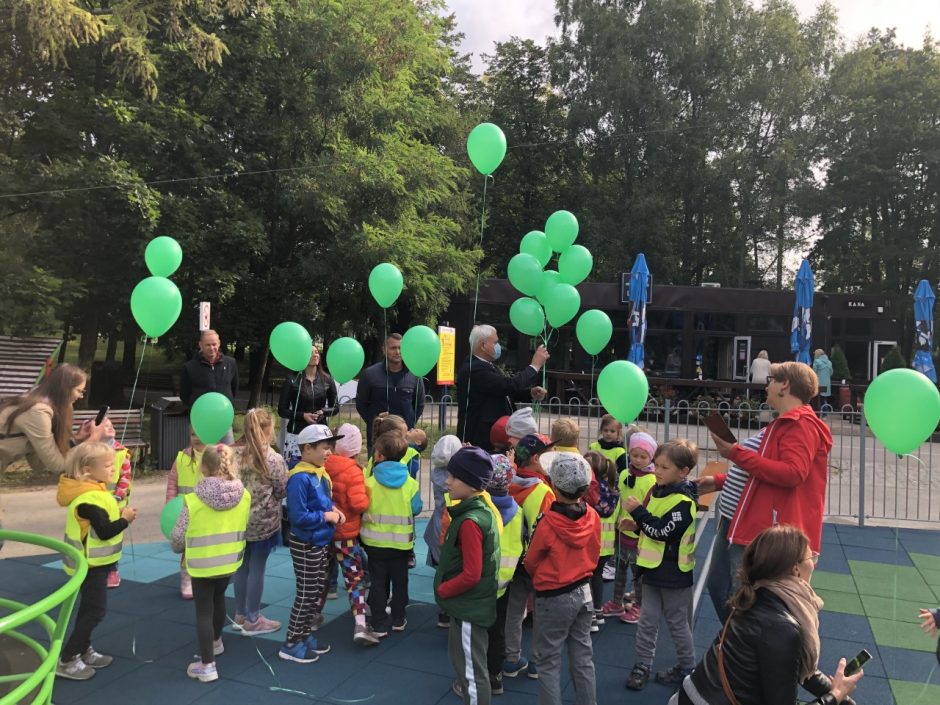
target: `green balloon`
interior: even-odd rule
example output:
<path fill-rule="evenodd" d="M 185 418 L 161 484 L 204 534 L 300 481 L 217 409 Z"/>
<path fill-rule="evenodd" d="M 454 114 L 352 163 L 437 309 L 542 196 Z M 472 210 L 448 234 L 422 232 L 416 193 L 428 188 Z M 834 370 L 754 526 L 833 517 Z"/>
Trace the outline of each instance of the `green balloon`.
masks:
<path fill-rule="evenodd" d="M 544 307 L 546 306 L 548 295 L 555 286 L 561 283 L 560 274 L 554 270 L 543 270 L 541 281 L 541 286 L 536 294 L 536 298 L 540 304 Z"/>
<path fill-rule="evenodd" d="M 510 322 L 521 333 L 532 336 L 542 333 L 544 329 L 545 317 L 541 306 L 533 298 L 523 297 L 513 302 L 509 311 Z"/>
<path fill-rule="evenodd" d="M 536 258 L 542 267 L 546 266 L 550 260 L 552 255 L 552 250 L 544 233 L 540 231 L 530 231 L 521 240 L 519 249 L 520 253 L 530 254 Z"/>
<path fill-rule="evenodd" d="M 328 349 L 326 358 L 328 369 L 338 383 L 344 383 L 353 379 L 363 367 L 365 356 L 362 346 L 354 339 L 350 337 L 343 337 L 334 341 Z"/>
<path fill-rule="evenodd" d="M 190 422 L 196 434 L 203 443 L 210 445 L 218 443 L 226 434 L 231 429 L 234 418 L 234 411 L 231 401 L 221 393 L 215 392 L 208 392 L 197 398 L 190 410 Z"/>
<path fill-rule="evenodd" d="M 160 519 L 160 525 L 161 531 L 167 540 L 171 540 L 171 535 L 182 509 L 184 502 L 184 495 L 178 495 L 168 501 L 164 506 L 161 512 Z"/>
<path fill-rule="evenodd" d="M 581 245 L 573 245 L 565 250 L 559 257 L 558 270 L 563 282 L 573 285 L 577 285 L 586 279 L 593 267 L 593 258 L 589 250 Z"/>
<path fill-rule="evenodd" d="M 649 392 L 648 380 L 642 370 L 632 362 L 618 360 L 606 365 L 597 378 L 598 397 L 605 409 L 622 423 L 629 424 L 635 420 L 646 404 Z"/>
<path fill-rule="evenodd" d="M 180 246 L 176 240 L 168 236 L 159 236 L 148 243 L 145 252 L 145 262 L 152 275 L 160 277 L 169 277 L 178 269 L 182 261 L 183 254 Z"/>
<path fill-rule="evenodd" d="M 511 258 L 507 267 L 507 273 L 511 284 L 522 293 L 529 296 L 536 294 L 542 285 L 542 266 L 536 258 L 529 254 L 520 253 Z"/>
<path fill-rule="evenodd" d="M 491 123 L 481 123 L 472 130 L 467 139 L 467 151 L 470 159 L 474 166 L 481 174 L 488 175 L 493 173 L 499 166 L 505 157 L 507 146 L 505 135 L 499 127 Z"/>
<path fill-rule="evenodd" d="M 403 278 L 401 272 L 395 265 L 386 262 L 375 266 L 370 273 L 368 283 L 371 294 L 377 303 L 383 308 L 388 308 L 396 302 L 401 293 L 403 286 Z"/>
<path fill-rule="evenodd" d="M 135 286 L 131 296 L 130 303 L 133 316 L 136 322 L 148 337 L 159 337 L 168 331 L 178 319 L 182 308 L 182 299 L 178 288 L 172 281 L 164 277 L 153 276 L 142 280 Z"/>
<path fill-rule="evenodd" d="M 581 346 L 589 355 L 598 355 L 608 344 L 612 336 L 613 328 L 611 320 L 605 312 L 595 309 L 591 309 L 583 313 L 579 318 L 576 325 L 576 335 Z"/>
<path fill-rule="evenodd" d="M 282 322 L 273 329 L 269 338 L 270 349 L 276 360 L 285 367 L 294 371 L 301 371 L 305 369 L 312 355 L 312 338 L 306 329 L 297 322 Z"/>
<path fill-rule="evenodd" d="M 548 292 L 545 307 L 546 317 L 550 325 L 555 328 L 559 328 L 574 318 L 580 307 L 580 294 L 572 285 L 564 283 L 558 283 Z"/>
<path fill-rule="evenodd" d="M 555 252 L 563 252 L 574 243 L 579 231 L 579 225 L 576 217 L 567 210 L 555 211 L 547 220 L 544 231 L 550 245 Z"/>
<path fill-rule="evenodd" d="M 428 326 L 420 325 L 411 327 L 403 336 L 401 342 L 401 355 L 406 366 L 414 375 L 422 377 L 428 374 L 436 365 L 440 356 L 441 345 L 437 333 Z"/>
<path fill-rule="evenodd" d="M 928 439 L 940 421 L 940 393 L 935 385 L 923 374 L 911 369 L 896 368 L 878 375 L 869 386 L 864 397 L 864 415 L 874 434 L 889 451 L 902 455 L 912 452 Z"/>

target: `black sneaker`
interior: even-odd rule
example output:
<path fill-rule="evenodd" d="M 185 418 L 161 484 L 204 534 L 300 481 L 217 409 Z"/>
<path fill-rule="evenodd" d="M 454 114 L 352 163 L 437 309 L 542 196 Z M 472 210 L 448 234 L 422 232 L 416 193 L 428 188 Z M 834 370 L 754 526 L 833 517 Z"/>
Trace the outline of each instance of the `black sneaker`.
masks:
<path fill-rule="evenodd" d="M 646 686 L 650 676 L 651 667 L 640 663 L 634 665 L 626 682 L 626 688 L 637 691 L 641 690 Z"/>
<path fill-rule="evenodd" d="M 665 671 L 655 673 L 655 682 L 666 685 L 673 685 L 673 686 L 681 684 L 685 677 L 688 673 L 682 669 L 677 664 Z"/>
<path fill-rule="evenodd" d="M 491 694 L 495 696 L 496 695 L 502 695 L 504 692 L 502 674 L 498 673 L 495 677 L 490 677 Z"/>
<path fill-rule="evenodd" d="M 438 613 L 437 626 L 441 628 L 449 628 L 450 623 L 450 619 L 449 615 L 443 612 Z"/>

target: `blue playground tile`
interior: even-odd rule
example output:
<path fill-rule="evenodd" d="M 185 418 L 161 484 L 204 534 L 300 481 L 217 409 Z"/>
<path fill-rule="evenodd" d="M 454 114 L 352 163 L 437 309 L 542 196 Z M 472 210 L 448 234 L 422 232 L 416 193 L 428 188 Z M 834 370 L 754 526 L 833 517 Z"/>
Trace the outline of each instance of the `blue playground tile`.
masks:
<path fill-rule="evenodd" d="M 908 555 L 907 551 L 902 548 L 886 550 L 874 548 L 864 548 L 856 546 L 844 546 L 843 550 L 847 559 L 852 560 L 876 563 L 886 565 L 913 566 L 913 563 Z"/>
<path fill-rule="evenodd" d="M 198 699 L 198 705 L 233 705 L 233 703 L 270 703 L 282 701 L 284 705 L 291 705 L 291 701 L 302 702 L 286 694 L 272 692 L 266 687 L 249 684 L 229 679 L 228 667 L 223 667 L 217 686 Z"/>
<path fill-rule="evenodd" d="M 181 669 L 168 668 L 162 665 L 152 663 L 145 664 L 130 673 L 99 688 L 93 685 L 88 690 L 89 694 L 74 702 L 84 705 L 99 705 L 103 703 L 118 703 L 132 700 L 135 705 L 165 705 L 169 703 L 176 705 L 188 705 L 207 695 L 219 685 L 219 681 L 212 683 L 202 683 L 186 677 L 185 666 Z"/>
<path fill-rule="evenodd" d="M 824 544 L 821 548 L 819 561 L 817 569 L 835 573 L 850 574 L 851 571 L 842 546 L 837 544 Z"/>
<path fill-rule="evenodd" d="M 309 664 L 302 664 L 283 660 L 278 655 L 280 644 L 267 643 L 268 649 L 261 648 L 263 659 L 255 653 L 255 664 L 233 676 L 232 680 L 262 688 L 281 688 L 300 691 L 315 700 L 325 698 L 330 691 L 348 679 L 356 681 L 376 666 L 366 658 L 361 658 L 367 652 L 352 653 L 353 646 L 350 640 L 349 645 L 330 642 L 331 652 L 320 656 L 319 661 Z M 277 695 L 273 693 L 260 702 L 271 703 Z M 338 695 L 344 699 L 350 696 Z"/>
<path fill-rule="evenodd" d="M 895 700 L 888 679 L 874 675 L 870 666 L 874 661 L 870 661 L 864 668 L 865 676 L 860 680 L 856 689 L 852 694 L 852 698 L 858 703 L 876 705 L 895 705 Z M 834 672 L 835 667 L 823 668 L 821 663 L 820 668 L 827 674 Z M 896 705 L 909 705 L 906 703 L 900 703 Z M 802 692 L 807 695 L 806 691 Z"/>
<path fill-rule="evenodd" d="M 361 668 L 357 673 L 329 691 L 328 696 L 348 700 L 368 698 L 369 705 L 399 705 L 403 702 L 402 694 L 407 692 L 407 702 L 411 705 L 434 705 L 448 695 L 450 700 L 456 703 L 456 697 L 449 691 L 455 676 L 441 676 L 426 674 L 374 662 L 366 668 Z"/>
<path fill-rule="evenodd" d="M 142 619 L 124 628 L 109 632 L 95 638 L 95 646 L 100 652 L 139 660 L 144 662 L 156 661 L 187 644 L 192 644 L 194 649 L 196 640 L 195 620 L 189 624 L 179 624 L 171 622 L 162 622 L 158 623 L 151 619 Z"/>
<path fill-rule="evenodd" d="M 889 679 L 940 685 L 940 671 L 937 667 L 936 655 L 930 653 L 885 646 L 878 646 L 878 652 L 874 656 L 882 661 L 883 667 Z"/>
<path fill-rule="evenodd" d="M 845 527 L 839 527 L 839 539 L 843 548 L 854 547 L 892 551 L 900 548 L 900 541 L 892 530 L 879 527 L 868 527 L 864 528 L 850 527 L 851 531 L 846 530 Z"/>
<path fill-rule="evenodd" d="M 141 583 L 153 583 L 169 576 L 179 574 L 179 562 L 173 562 L 153 557 L 141 556 L 128 560 L 128 555 L 123 554 L 119 570 L 122 580 L 131 580 Z"/>
<path fill-rule="evenodd" d="M 825 673 L 830 674 L 834 673 L 840 658 L 851 659 L 864 648 L 874 655 L 877 649 L 873 641 L 857 642 L 830 638 L 821 633 L 821 650 L 819 662 L 819 668 Z M 865 667 L 866 674 L 879 678 L 885 678 L 886 676 L 883 664 L 876 659 L 872 659 Z"/>
<path fill-rule="evenodd" d="M 53 702 L 72 703 L 80 699 L 87 697 L 90 692 L 99 690 L 113 682 L 135 672 L 144 665 L 141 660 L 116 656 L 111 665 L 103 669 L 98 669 L 91 682 L 82 682 L 70 681 L 60 678 L 55 681 Z M 99 648 L 96 640 L 95 647 Z"/>
<path fill-rule="evenodd" d="M 824 635 L 838 635 L 840 639 L 847 641 L 874 644 L 875 640 L 867 617 L 863 616 L 828 611 L 824 609 L 820 614 L 820 633 Z M 846 657 L 851 659 L 854 653 Z"/>
<path fill-rule="evenodd" d="M 447 646 L 447 633 L 443 630 L 432 631 L 426 629 L 419 632 L 397 634 L 392 632 L 379 646 L 371 649 L 378 652 L 375 658 L 376 662 L 401 669 L 410 669 L 414 671 L 447 677 L 453 675 L 453 668 L 448 657 Z"/>
<path fill-rule="evenodd" d="M 822 538 L 821 540 L 823 544 L 829 544 L 840 545 L 839 535 L 835 525 L 828 523 L 824 523 L 822 529 Z"/>
<path fill-rule="evenodd" d="M 921 532 L 928 535 L 913 537 L 902 537 L 901 544 L 906 551 L 916 553 L 935 554 L 940 546 L 940 535 L 934 535 L 938 532 Z"/>

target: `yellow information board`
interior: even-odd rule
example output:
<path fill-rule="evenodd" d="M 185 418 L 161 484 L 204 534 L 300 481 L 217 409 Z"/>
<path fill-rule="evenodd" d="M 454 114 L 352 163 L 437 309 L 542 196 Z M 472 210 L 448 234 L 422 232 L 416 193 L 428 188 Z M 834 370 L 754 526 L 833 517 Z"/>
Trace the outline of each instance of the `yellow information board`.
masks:
<path fill-rule="evenodd" d="M 440 350 L 440 354 L 437 366 L 437 385 L 441 386 L 452 385 L 455 383 L 455 368 L 456 334 L 455 327 L 439 326 L 438 331 L 441 346 Z"/>

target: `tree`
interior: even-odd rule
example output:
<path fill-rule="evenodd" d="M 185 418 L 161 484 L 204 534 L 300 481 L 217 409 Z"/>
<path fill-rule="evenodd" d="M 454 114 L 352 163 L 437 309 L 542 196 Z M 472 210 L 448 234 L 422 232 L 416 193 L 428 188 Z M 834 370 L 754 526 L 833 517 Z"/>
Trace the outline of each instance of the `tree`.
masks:
<path fill-rule="evenodd" d="M 833 367 L 833 378 L 837 380 L 846 380 L 851 379 L 851 372 L 848 365 L 847 359 L 844 352 L 840 346 L 836 345 L 832 347 L 831 356 L 831 360 Z"/>

